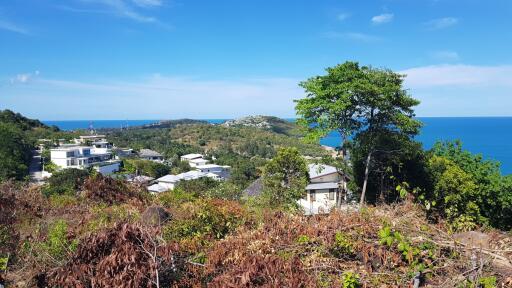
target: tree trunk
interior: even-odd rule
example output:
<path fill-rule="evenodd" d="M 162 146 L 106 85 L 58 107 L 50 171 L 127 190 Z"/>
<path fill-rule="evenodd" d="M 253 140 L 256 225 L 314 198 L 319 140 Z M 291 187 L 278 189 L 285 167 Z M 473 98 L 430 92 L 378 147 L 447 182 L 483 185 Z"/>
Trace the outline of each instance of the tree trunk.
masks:
<path fill-rule="evenodd" d="M 364 204 L 365 200 L 365 196 L 367 187 L 369 172 L 369 168 L 371 160 L 372 152 L 369 152 L 367 157 L 366 164 L 364 180 L 361 196 L 360 201 L 360 206 L 362 207 Z"/>

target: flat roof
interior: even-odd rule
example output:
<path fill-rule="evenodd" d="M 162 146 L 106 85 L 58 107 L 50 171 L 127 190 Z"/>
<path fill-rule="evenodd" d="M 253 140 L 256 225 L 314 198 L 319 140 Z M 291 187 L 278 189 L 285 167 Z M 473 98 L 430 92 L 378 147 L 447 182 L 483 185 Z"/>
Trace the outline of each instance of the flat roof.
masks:
<path fill-rule="evenodd" d="M 203 156 L 202 154 L 192 153 L 191 154 L 187 154 L 180 157 L 186 159 L 191 159 L 202 158 Z"/>
<path fill-rule="evenodd" d="M 204 164 L 206 165 L 202 165 L 196 166 L 197 169 L 201 169 L 218 168 L 230 168 L 230 166 L 225 165 L 223 166 L 215 164 Z"/>
<path fill-rule="evenodd" d="M 201 162 L 208 162 L 208 160 L 206 159 L 200 158 L 195 159 L 189 160 L 189 162 L 194 162 L 192 163 Z"/>
<path fill-rule="evenodd" d="M 164 182 L 176 182 L 182 179 L 177 175 L 173 175 L 169 174 L 167 175 L 166 175 L 157 179 L 157 181 Z"/>
<path fill-rule="evenodd" d="M 312 183 L 306 186 L 306 190 L 316 190 L 331 189 L 335 189 L 339 187 L 337 182 L 326 182 L 324 183 Z"/>

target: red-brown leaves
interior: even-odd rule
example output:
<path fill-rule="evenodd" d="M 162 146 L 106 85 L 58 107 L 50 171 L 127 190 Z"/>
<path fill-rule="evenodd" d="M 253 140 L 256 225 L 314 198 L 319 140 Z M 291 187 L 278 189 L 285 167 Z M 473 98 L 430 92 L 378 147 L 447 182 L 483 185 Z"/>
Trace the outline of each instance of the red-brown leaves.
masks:
<path fill-rule="evenodd" d="M 132 201 L 139 202 L 144 202 L 144 193 L 140 187 L 129 185 L 124 181 L 103 176 L 101 174 L 88 178 L 83 185 L 83 194 L 85 197 L 94 201 L 101 201 L 109 204 Z"/>
<path fill-rule="evenodd" d="M 175 255 L 176 247 L 162 243 L 158 237 L 158 230 L 140 225 L 123 223 L 117 225 L 113 228 L 83 240 L 67 265 L 54 270 L 48 273 L 47 279 L 49 286 L 68 287 L 156 287 L 156 282 L 169 285 L 174 281 L 176 271 L 177 259 Z"/>

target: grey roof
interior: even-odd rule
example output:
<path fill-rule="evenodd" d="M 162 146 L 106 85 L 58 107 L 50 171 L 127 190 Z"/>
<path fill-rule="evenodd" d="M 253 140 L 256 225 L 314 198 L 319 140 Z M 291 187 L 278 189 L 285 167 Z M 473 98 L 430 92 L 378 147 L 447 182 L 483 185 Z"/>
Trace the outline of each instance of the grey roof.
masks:
<path fill-rule="evenodd" d="M 331 189 L 335 189 L 339 187 L 337 182 L 326 182 L 324 183 L 312 183 L 306 186 L 306 190 L 314 190 Z"/>
<path fill-rule="evenodd" d="M 310 178 L 314 178 L 338 172 L 336 167 L 330 166 L 331 165 L 319 164 L 309 164 L 308 166 Z"/>
<path fill-rule="evenodd" d="M 147 149 L 141 149 L 139 152 L 139 157 L 161 157 L 163 156 L 159 153 L 153 150 Z"/>

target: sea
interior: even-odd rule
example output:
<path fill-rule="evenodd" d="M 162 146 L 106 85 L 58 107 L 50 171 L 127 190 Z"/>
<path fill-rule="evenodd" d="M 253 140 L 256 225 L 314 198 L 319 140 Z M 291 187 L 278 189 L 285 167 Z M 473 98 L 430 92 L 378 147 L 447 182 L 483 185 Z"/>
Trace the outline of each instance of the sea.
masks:
<path fill-rule="evenodd" d="M 460 140 L 463 144 L 463 148 L 472 152 L 482 154 L 485 159 L 489 159 L 501 162 L 501 170 L 503 174 L 512 174 L 512 117 L 419 117 L 418 119 L 422 121 L 424 125 L 416 139 L 422 143 L 425 149 L 429 149 L 438 141 L 445 141 Z M 121 128 L 137 126 L 159 122 L 159 120 L 71 120 L 67 121 L 42 121 L 48 125 L 54 125 L 65 131 L 80 129 Z M 340 142 L 340 136 L 337 132 L 332 132 L 321 140 L 321 144 L 334 147 L 338 146 Z M 204 119 L 210 123 L 218 124 L 230 119 Z M 292 121 L 294 119 L 286 119 Z"/>

